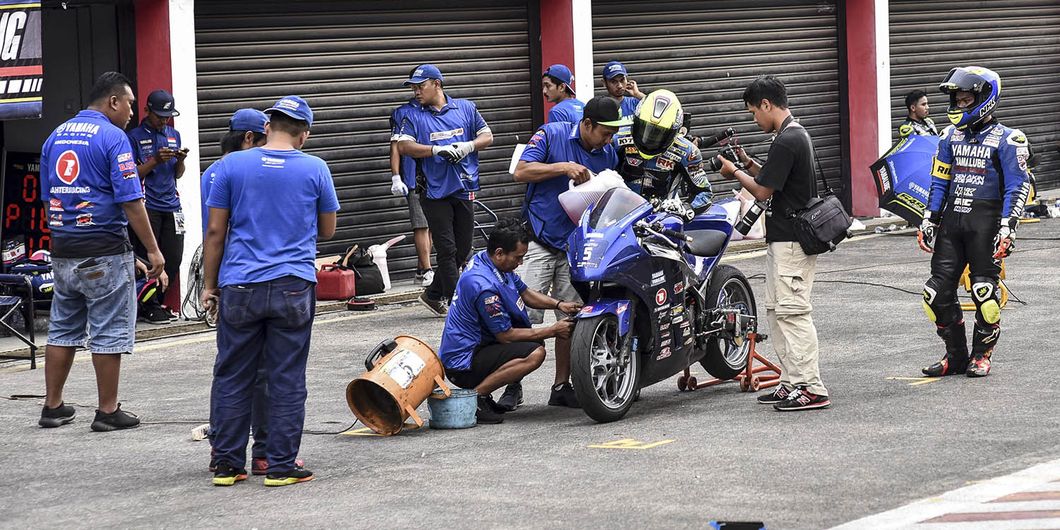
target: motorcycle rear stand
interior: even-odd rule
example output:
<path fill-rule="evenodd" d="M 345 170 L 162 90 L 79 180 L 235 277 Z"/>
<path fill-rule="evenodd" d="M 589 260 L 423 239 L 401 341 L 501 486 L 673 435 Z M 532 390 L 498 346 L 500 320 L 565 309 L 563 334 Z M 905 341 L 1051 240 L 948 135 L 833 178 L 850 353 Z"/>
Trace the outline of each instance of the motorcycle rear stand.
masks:
<path fill-rule="evenodd" d="M 732 379 L 724 380 L 715 378 L 700 384 L 695 377 L 690 374 L 690 368 L 686 367 L 683 374 L 678 378 L 677 383 L 679 391 L 692 391 L 729 382 L 738 382 L 742 392 L 757 391 L 778 385 L 780 381 L 781 368 L 756 352 L 756 344 L 767 340 L 767 335 L 751 332 L 746 335 L 750 345 L 745 365 L 741 372 Z M 762 366 L 755 366 L 755 361 L 759 362 Z M 769 374 L 759 375 L 764 372 L 773 372 Z"/>

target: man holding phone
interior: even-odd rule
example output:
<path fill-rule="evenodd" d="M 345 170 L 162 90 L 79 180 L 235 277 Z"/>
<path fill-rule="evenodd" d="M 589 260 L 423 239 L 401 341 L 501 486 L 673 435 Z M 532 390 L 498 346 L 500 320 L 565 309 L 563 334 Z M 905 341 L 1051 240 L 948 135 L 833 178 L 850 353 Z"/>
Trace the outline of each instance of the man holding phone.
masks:
<path fill-rule="evenodd" d="M 627 68 L 620 61 L 611 61 L 605 65 L 603 72 L 604 84 L 609 96 L 620 104 L 622 118 L 628 118 L 634 115 L 639 104 L 646 96 L 639 88 L 636 81 L 629 78 Z"/>
<path fill-rule="evenodd" d="M 183 175 L 188 148 L 182 148 L 180 133 L 168 124 L 171 118 L 179 115 L 172 95 L 164 90 L 155 90 L 149 95 L 145 108 L 146 115 L 139 125 L 128 133 L 140 177 L 143 183 L 147 210 L 153 234 L 166 261 L 166 272 L 176 285 L 183 252 L 183 216 L 175 182 Z M 151 323 L 167 323 L 174 315 L 157 303 L 145 307 L 140 316 Z M 146 258 L 145 249 L 140 240 L 134 239 L 135 254 Z"/>

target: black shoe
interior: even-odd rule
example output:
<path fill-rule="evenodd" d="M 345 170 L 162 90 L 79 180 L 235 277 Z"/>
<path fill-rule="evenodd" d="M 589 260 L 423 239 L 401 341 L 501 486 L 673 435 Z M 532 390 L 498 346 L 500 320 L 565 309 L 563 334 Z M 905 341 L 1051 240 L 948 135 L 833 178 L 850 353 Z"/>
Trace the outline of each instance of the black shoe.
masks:
<path fill-rule="evenodd" d="M 92 430 L 98 432 L 105 432 L 133 428 L 139 426 L 140 421 L 136 415 L 127 412 L 120 409 L 120 402 L 114 412 L 106 414 L 97 409 L 94 421 L 91 425 Z"/>
<path fill-rule="evenodd" d="M 477 404 L 476 417 L 477 423 L 482 424 L 498 424 L 503 422 L 503 415 L 494 410 L 494 402 L 489 396 L 479 395 Z"/>
<path fill-rule="evenodd" d="M 60 406 L 51 409 L 46 406 L 43 407 L 38 424 L 44 428 L 54 428 L 72 422 L 76 414 L 74 407 L 65 405 L 65 403 L 61 403 Z"/>
<path fill-rule="evenodd" d="M 805 388 L 797 387 L 784 401 L 774 404 L 774 408 L 779 411 L 795 411 L 802 410 L 821 409 L 829 407 L 831 403 L 828 396 L 814 394 L 807 391 Z"/>
<path fill-rule="evenodd" d="M 247 479 L 247 473 L 245 469 L 235 467 L 227 463 L 219 463 L 216 467 L 212 481 L 212 484 L 216 486 L 231 486 L 239 481 L 243 481 Z"/>
<path fill-rule="evenodd" d="M 279 473 L 271 473 L 267 474 L 263 484 L 266 486 L 283 486 L 306 482 L 313 480 L 314 476 L 312 472 L 300 466 L 296 466 L 290 471 Z"/>
<path fill-rule="evenodd" d="M 435 316 L 444 318 L 447 315 L 448 309 L 444 302 L 437 300 L 432 300 L 428 298 L 426 292 L 423 292 L 418 299 L 421 304 L 429 309 Z"/>
<path fill-rule="evenodd" d="M 757 401 L 760 404 L 775 404 L 783 402 L 791 393 L 791 390 L 783 385 L 778 385 L 776 389 L 772 392 L 758 396 Z"/>
<path fill-rule="evenodd" d="M 170 322 L 171 313 L 158 305 L 149 305 L 142 308 L 139 315 L 140 320 L 155 324 L 165 324 Z"/>
<path fill-rule="evenodd" d="M 968 365 L 968 359 L 953 359 L 948 356 L 945 356 L 937 362 L 929 366 L 922 369 L 922 373 L 928 377 L 940 377 L 950 375 L 957 375 L 966 373 Z"/>
<path fill-rule="evenodd" d="M 508 385 L 497 404 L 498 408 L 506 412 L 514 411 L 523 404 L 523 392 L 521 382 L 516 382 Z"/>
<path fill-rule="evenodd" d="M 548 404 L 551 406 L 562 406 L 572 408 L 582 408 L 569 381 L 553 386 Z"/>

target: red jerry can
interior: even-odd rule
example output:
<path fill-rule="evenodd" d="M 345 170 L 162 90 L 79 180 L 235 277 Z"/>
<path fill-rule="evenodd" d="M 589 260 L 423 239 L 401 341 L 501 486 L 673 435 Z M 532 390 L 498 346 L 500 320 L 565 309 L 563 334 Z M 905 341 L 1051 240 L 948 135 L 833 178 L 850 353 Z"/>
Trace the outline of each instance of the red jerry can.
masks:
<path fill-rule="evenodd" d="M 351 298 L 355 295 L 355 273 L 353 270 L 340 268 L 337 264 L 326 264 L 316 273 L 317 277 L 316 295 L 318 300 L 343 300 Z"/>

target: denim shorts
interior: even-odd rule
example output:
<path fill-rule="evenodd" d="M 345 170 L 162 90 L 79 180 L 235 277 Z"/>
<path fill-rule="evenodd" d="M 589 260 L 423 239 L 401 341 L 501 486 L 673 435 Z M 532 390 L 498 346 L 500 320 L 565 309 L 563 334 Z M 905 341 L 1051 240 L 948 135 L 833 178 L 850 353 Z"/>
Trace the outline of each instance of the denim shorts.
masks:
<path fill-rule="evenodd" d="M 47 344 L 68 347 L 87 347 L 94 354 L 132 353 L 135 338 L 136 306 L 134 276 L 135 272 L 133 252 L 92 258 L 53 258 L 54 288 Z"/>

